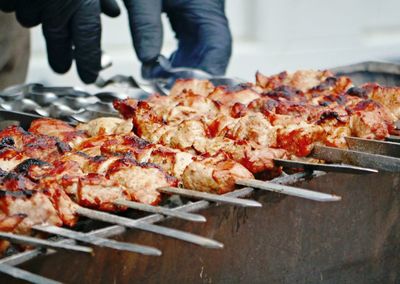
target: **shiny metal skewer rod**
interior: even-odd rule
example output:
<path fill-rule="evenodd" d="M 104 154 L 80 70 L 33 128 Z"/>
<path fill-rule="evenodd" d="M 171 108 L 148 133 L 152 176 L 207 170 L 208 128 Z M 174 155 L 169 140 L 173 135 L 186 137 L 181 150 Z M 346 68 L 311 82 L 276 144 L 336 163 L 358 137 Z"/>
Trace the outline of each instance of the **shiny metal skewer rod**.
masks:
<path fill-rule="evenodd" d="M 388 136 L 390 137 L 386 137 L 385 140 L 388 141 L 398 143 L 400 143 L 400 136 Z"/>
<path fill-rule="evenodd" d="M 171 187 L 164 187 L 156 189 L 161 192 L 175 194 L 180 195 L 191 198 L 198 199 L 202 199 L 215 202 L 221 203 L 225 203 L 233 205 L 237 205 L 247 207 L 262 207 L 262 204 L 256 201 L 252 200 L 232 197 L 204 192 L 191 190 L 183 188 Z"/>
<path fill-rule="evenodd" d="M 130 228 L 138 229 L 162 235 L 181 240 L 209 248 L 223 248 L 223 244 L 214 240 L 179 230 L 164 227 L 156 225 L 150 224 L 119 216 L 99 211 L 89 209 L 81 207 L 78 207 L 76 211 L 79 215 L 89 218 L 109 223 L 120 225 L 125 227 Z"/>
<path fill-rule="evenodd" d="M 98 246 L 110 248 L 118 250 L 131 252 L 138 253 L 146 255 L 160 256 L 162 254 L 161 251 L 153 247 L 136 244 L 121 242 L 105 238 L 98 237 L 84 233 L 71 230 L 55 226 L 42 225 L 38 225 L 33 227 L 35 230 L 64 237 L 67 238 L 77 240 L 86 243 L 92 244 Z"/>
<path fill-rule="evenodd" d="M 310 163 L 301 161 L 289 160 L 278 159 L 274 159 L 274 164 L 280 166 L 290 168 L 295 168 L 314 171 L 336 172 L 340 173 L 357 174 L 367 174 L 378 173 L 378 170 L 369 168 L 353 166 L 354 165 L 336 164 L 324 164 Z"/>
<path fill-rule="evenodd" d="M 190 221 L 199 222 L 204 222 L 207 220 L 204 216 L 197 214 L 185 212 L 177 211 L 168 208 L 157 206 L 153 206 L 145 204 L 121 199 L 114 202 L 114 204 L 129 207 L 129 208 L 147 212 L 165 215 L 165 216 L 169 216 Z"/>
<path fill-rule="evenodd" d="M 323 202 L 330 202 L 342 200 L 340 196 L 313 191 L 295 187 L 263 181 L 256 180 L 252 179 L 245 179 L 243 180 L 236 181 L 236 184 L 255 188 L 274 192 L 303 198 L 316 201 Z"/>
<path fill-rule="evenodd" d="M 381 171 L 396 172 L 400 172 L 400 158 L 398 158 L 387 156 L 351 150 L 315 145 L 313 150 L 310 156 L 316 158 L 325 160 L 331 162 L 336 163 L 336 162 L 349 164 L 377 169 Z"/>
<path fill-rule="evenodd" d="M 83 246 L 68 244 L 62 244 L 52 241 L 45 240 L 27 236 L 18 235 L 11 233 L 0 232 L 0 238 L 5 239 L 9 241 L 14 243 L 27 244 L 35 246 L 39 246 L 54 249 L 59 249 L 71 251 L 83 252 L 88 253 L 92 253 L 92 248 Z"/>
<path fill-rule="evenodd" d="M 0 264 L 0 272 L 11 276 L 14 278 L 23 280 L 31 283 L 40 284 L 61 284 L 61 282 L 56 281 L 46 278 L 42 276 L 38 275 L 32 273 L 13 266 L 4 264 Z"/>
<path fill-rule="evenodd" d="M 345 137 L 347 143 L 350 150 L 352 150 L 374 154 L 376 154 L 400 158 L 400 144 L 398 143 L 391 142 L 378 140 L 366 139 L 355 137 Z"/>

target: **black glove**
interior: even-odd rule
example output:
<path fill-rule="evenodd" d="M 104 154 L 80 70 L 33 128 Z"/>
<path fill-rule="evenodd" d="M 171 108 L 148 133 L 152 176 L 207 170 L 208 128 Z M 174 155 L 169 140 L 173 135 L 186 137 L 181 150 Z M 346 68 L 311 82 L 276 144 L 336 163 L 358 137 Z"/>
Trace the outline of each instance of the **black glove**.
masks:
<path fill-rule="evenodd" d="M 70 69 L 73 59 L 75 59 L 79 76 L 86 83 L 91 83 L 95 81 L 101 68 L 101 29 L 100 14 L 102 10 L 106 14 L 114 17 L 119 15 L 120 11 L 114 0 L 8 0 L 0 0 L 0 9 L 7 12 L 15 11 L 17 19 L 22 25 L 29 28 L 41 24 L 46 41 L 48 58 L 49 63 L 53 70 L 58 73 L 65 73 Z"/>
<path fill-rule="evenodd" d="M 221 75 L 225 73 L 231 54 L 232 44 L 232 40 L 227 19 L 224 12 L 224 0 L 124 0 L 128 12 L 133 43 L 137 54 L 140 60 L 143 64 L 142 69 L 142 76 L 145 78 L 153 78 L 162 76 L 162 69 L 156 61 L 161 51 L 163 34 L 162 29 L 161 12 L 166 12 L 178 41 L 178 49 L 171 55 L 170 60 L 172 67 L 189 67 L 201 69 L 214 75 Z"/>

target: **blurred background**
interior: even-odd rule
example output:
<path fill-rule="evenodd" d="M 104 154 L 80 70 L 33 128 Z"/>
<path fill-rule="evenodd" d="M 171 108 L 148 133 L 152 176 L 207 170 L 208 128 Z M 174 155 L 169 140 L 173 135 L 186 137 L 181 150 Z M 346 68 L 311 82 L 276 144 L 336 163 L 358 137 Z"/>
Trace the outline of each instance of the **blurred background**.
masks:
<path fill-rule="evenodd" d="M 257 70 L 267 74 L 277 73 L 281 71 L 311 68 L 316 69 L 330 68 L 368 60 L 395 61 L 400 57 L 400 0 L 340 0 L 332 1 L 310 0 L 226 0 L 226 10 L 234 40 L 234 48 L 227 75 L 238 77 L 253 81 L 254 75 Z M 140 66 L 132 47 L 126 15 L 124 12 L 118 19 L 103 18 L 103 34 L 102 39 L 103 49 L 112 59 L 114 65 L 101 74 L 107 78 L 116 74 L 132 75 L 139 78 Z M 67 75 L 61 76 L 53 73 L 47 63 L 44 41 L 39 27 L 32 30 L 32 54 L 28 76 L 28 82 L 39 82 L 51 85 L 71 85 L 82 86 L 73 67 Z M 164 18 L 164 43 L 163 54 L 168 55 L 175 49 L 176 43 L 167 20 Z"/>

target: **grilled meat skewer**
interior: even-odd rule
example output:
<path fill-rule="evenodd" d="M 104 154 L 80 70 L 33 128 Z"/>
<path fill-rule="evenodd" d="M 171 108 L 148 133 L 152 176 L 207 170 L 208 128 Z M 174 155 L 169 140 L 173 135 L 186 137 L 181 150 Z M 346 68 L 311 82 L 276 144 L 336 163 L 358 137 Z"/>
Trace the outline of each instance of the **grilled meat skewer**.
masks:
<path fill-rule="evenodd" d="M 76 216 L 80 215 L 85 216 L 90 218 L 121 225 L 132 228 L 136 228 L 156 233 L 175 238 L 203 246 L 214 248 L 221 248 L 222 244 L 210 239 L 184 232 L 176 230 L 134 221 L 130 219 L 96 211 L 85 208 L 74 203 L 62 190 L 58 191 L 59 186 L 55 183 L 45 179 L 45 183 L 39 182 L 32 192 L 32 195 L 41 199 L 33 204 L 40 202 L 48 205 L 44 209 L 44 215 L 39 221 L 34 222 L 30 219 L 23 228 L 27 233 L 33 225 L 46 224 L 49 213 L 55 225 L 61 226 L 64 220 L 71 223 L 63 223 L 66 225 L 74 226 L 70 217 L 74 217 L 76 223 Z M 23 203 L 14 201 L 14 199 L 3 199 L 2 208 L 7 208 L 8 213 L 10 208 L 21 211 L 21 206 L 27 210 L 32 210 L 28 216 L 33 215 L 37 220 L 37 210 L 32 206 L 22 206 L 32 200 L 24 198 Z M 11 183 L 7 182 L 9 178 L 6 177 L 3 186 L 8 190 L 18 193 L 26 193 L 25 182 Z M 46 185 L 46 189 L 42 189 L 42 185 Z M 22 188 L 14 187 L 21 184 Z M 18 177 L 20 182 L 21 173 Z"/>
<path fill-rule="evenodd" d="M 215 118 L 208 122 L 203 119 L 202 124 L 206 123 L 207 128 L 213 128 L 217 136 L 224 135 L 237 140 L 247 139 L 263 146 L 282 147 L 297 155 L 304 155 L 309 154 L 312 147 L 298 149 L 301 143 L 310 144 L 314 141 L 320 141 L 329 146 L 338 146 L 343 147 L 347 144 L 343 137 L 353 135 L 368 138 L 374 138 L 383 139 L 393 128 L 393 122 L 395 115 L 379 102 L 370 100 L 368 95 L 361 96 L 360 91 L 352 86 L 351 81 L 344 77 L 335 78 L 328 72 L 313 72 L 305 73 L 299 72 L 290 79 L 291 84 L 285 89 L 281 77 L 260 79 L 261 74 L 257 74 L 257 85 L 242 86 L 240 90 L 230 92 L 221 87 L 213 88 L 208 81 L 186 80 L 176 83 L 168 97 L 154 97 L 147 101 L 154 110 L 153 114 L 145 116 L 150 120 L 175 125 L 190 120 L 197 120 L 201 117 Z M 132 117 L 144 105 L 138 105 L 133 99 L 122 102 L 116 102 L 114 106 L 126 117 Z M 149 135 L 160 137 L 153 129 Z M 249 135 L 249 131 L 253 133 L 258 133 L 256 137 Z M 271 132 L 276 134 L 265 135 L 260 133 Z M 139 117 L 138 123 L 147 122 Z M 269 129 L 263 132 L 259 129 Z M 302 89 L 297 91 L 294 87 Z M 362 91 L 366 92 L 367 86 Z"/>

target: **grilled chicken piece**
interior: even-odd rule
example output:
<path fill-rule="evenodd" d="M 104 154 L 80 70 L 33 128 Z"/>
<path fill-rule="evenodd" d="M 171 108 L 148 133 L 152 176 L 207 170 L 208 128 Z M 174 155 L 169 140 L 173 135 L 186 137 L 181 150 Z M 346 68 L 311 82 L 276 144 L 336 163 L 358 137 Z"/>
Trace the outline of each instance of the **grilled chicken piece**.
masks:
<path fill-rule="evenodd" d="M 273 128 L 269 121 L 265 116 L 260 113 L 251 113 L 247 115 L 237 119 L 232 127 L 230 128 L 225 136 L 234 140 L 241 141 L 248 141 L 253 147 L 264 146 L 268 147 L 272 147 L 277 144 L 276 128 Z"/>
<path fill-rule="evenodd" d="M 166 125 L 161 117 L 157 114 L 154 111 L 151 107 L 149 103 L 142 101 L 138 103 L 136 108 L 132 115 L 133 119 L 133 129 L 136 134 L 140 137 L 149 141 L 150 142 L 154 143 L 158 141 L 159 137 L 164 134 L 165 130 L 166 129 L 162 127 Z"/>
<path fill-rule="evenodd" d="M 0 231 L 3 232 L 13 232 L 17 227 L 27 216 L 28 215 L 24 214 L 19 213 L 14 215 L 8 216 L 2 212 L 0 212 Z M 0 249 L 0 251 L 4 251 L 4 249 Z M 1 196 L 0 199 L 2 198 Z"/>
<path fill-rule="evenodd" d="M 182 179 L 184 187 L 212 193 L 222 194 L 234 190 L 236 181 L 242 179 L 252 179 L 254 177 L 246 168 L 223 155 L 218 155 L 214 157 L 204 158 L 200 158 L 189 164 L 186 168 L 183 173 Z"/>
<path fill-rule="evenodd" d="M 12 172 L 19 175 L 22 175 L 30 179 L 30 180 L 34 182 L 38 182 L 49 174 L 49 172 L 53 170 L 53 166 L 51 164 L 41 160 L 32 158 L 30 158 L 25 160 L 15 167 Z"/>
<path fill-rule="evenodd" d="M 7 172 L 12 170 L 16 167 L 22 162 L 29 158 L 25 154 L 13 148 L 2 148 L 4 149 L 0 149 L 0 167 L 2 170 Z"/>
<path fill-rule="evenodd" d="M 258 173 L 264 171 L 274 169 L 273 158 L 281 158 L 285 157 L 286 153 L 283 149 L 275 149 L 263 147 L 258 148 L 254 148 L 248 143 L 244 141 L 236 141 L 222 137 L 218 137 L 213 139 L 198 139 L 194 145 L 194 148 L 198 153 L 213 156 L 219 153 L 223 153 L 236 162 L 241 164 L 251 172 L 254 173 Z"/>
<path fill-rule="evenodd" d="M 112 211 L 110 212 L 125 210 L 126 208 L 114 204 L 113 202 L 117 200 L 124 200 L 129 199 L 129 193 L 116 182 L 111 180 L 106 179 L 105 176 L 100 175 L 96 174 L 89 174 L 79 179 L 79 184 L 76 197 L 78 203 L 83 206 L 105 211 Z"/>
<path fill-rule="evenodd" d="M 251 88 L 244 88 L 240 90 L 234 91 L 229 91 L 224 87 L 218 87 L 207 97 L 210 99 L 220 103 L 224 105 L 229 105 L 231 106 L 237 103 L 241 103 L 242 104 L 247 105 L 254 100 L 259 98 L 261 96 Z"/>
<path fill-rule="evenodd" d="M 117 99 L 113 101 L 113 107 L 122 115 L 124 119 L 127 119 L 132 118 L 138 103 L 138 101 L 134 99 L 130 98 L 122 100 Z"/>
<path fill-rule="evenodd" d="M 178 148 L 178 149 L 190 151 L 191 146 L 192 147 L 196 140 L 207 137 L 206 136 L 205 126 L 202 121 L 196 120 L 187 120 L 189 121 L 184 121 L 178 125 L 174 127 L 168 127 L 164 134 L 160 138 L 158 142 L 161 144 L 169 146 L 173 148 Z"/>
<path fill-rule="evenodd" d="M 21 234 L 28 234 L 33 225 L 48 224 L 58 226 L 62 226 L 62 221 L 52 203 L 47 195 L 41 192 L 15 192 L 15 194 L 7 194 L 3 192 L 0 196 L 0 219 L 9 222 L 7 226 L 13 226 L 5 229 L 10 232 L 11 228 L 14 233 Z"/>
<path fill-rule="evenodd" d="M 114 205 L 113 202 L 118 199 L 126 199 L 129 197 L 124 187 L 114 181 L 106 179 L 105 175 L 110 165 L 118 159 L 118 157 L 111 157 L 107 158 L 101 156 L 89 157 L 81 153 L 69 153 L 64 159 L 57 164 L 54 165 L 54 169 L 49 174 L 48 183 L 59 183 L 65 192 L 75 200 L 79 205 L 105 211 L 120 211 L 126 208 Z"/>
<path fill-rule="evenodd" d="M 72 150 L 74 150 L 78 152 L 81 152 L 88 156 L 92 156 L 90 157 L 101 155 L 101 146 L 107 141 L 113 138 L 113 136 L 111 135 L 104 135 L 102 136 L 96 136 L 88 138 L 83 141 Z"/>
<path fill-rule="evenodd" d="M 48 161 L 52 161 L 56 160 L 63 154 L 68 151 L 70 151 L 70 147 L 66 144 L 58 140 L 57 138 L 44 135 L 37 135 L 24 131 L 21 127 L 12 126 L 7 128 L 0 132 L 0 149 L 13 148 L 22 152 L 29 157 L 36 158 Z"/>
<path fill-rule="evenodd" d="M 286 150 L 290 153 L 300 157 L 303 157 L 309 155 L 313 149 L 314 143 L 324 140 L 325 134 L 324 130 L 321 126 L 313 124 L 308 124 L 304 122 L 297 125 L 291 125 L 281 128 L 277 128 L 277 143 L 276 147 L 281 148 Z"/>
<path fill-rule="evenodd" d="M 75 213 L 76 206 L 64 191 L 64 190 L 57 182 L 54 176 L 48 176 L 54 170 L 53 166 L 43 161 L 32 159 L 28 159 L 16 167 L 13 171 L 8 173 L 2 180 L 2 187 L 7 190 L 15 192 L 24 191 L 35 191 L 42 192 L 48 196 L 54 207 L 57 211 L 57 213 L 65 225 L 73 226 L 77 220 Z"/>
<path fill-rule="evenodd" d="M 333 74 L 329 71 L 300 70 L 291 74 L 287 72 L 282 72 L 276 75 L 271 76 L 267 77 L 259 72 L 256 73 L 256 82 L 258 86 L 262 87 L 265 91 L 269 91 L 281 86 L 289 86 L 304 92 L 310 89 L 319 85 L 323 82 L 329 77 L 333 77 Z"/>
<path fill-rule="evenodd" d="M 353 106 L 347 108 L 351 111 L 350 122 L 350 126 L 353 136 L 369 139 L 383 139 L 389 135 L 391 131 L 395 128 L 393 116 L 382 105 L 375 101 L 371 100 L 363 100 Z"/>
<path fill-rule="evenodd" d="M 214 86 L 211 82 L 207 80 L 191 79 L 180 79 L 175 82 L 175 83 L 170 92 L 169 96 L 173 97 L 178 96 L 185 92 L 189 91 L 189 90 L 195 94 L 205 97 L 206 97 L 213 91 L 215 87 Z"/>
<path fill-rule="evenodd" d="M 161 198 L 160 194 L 157 190 L 157 188 L 168 186 L 176 186 L 178 180 L 168 175 L 155 165 L 153 164 L 147 164 L 139 163 L 130 158 L 122 158 L 111 164 L 107 173 L 107 177 L 111 180 L 116 182 L 125 187 L 129 194 L 131 200 L 135 200 L 142 203 L 154 205 L 158 204 Z"/>
<path fill-rule="evenodd" d="M 343 108 L 343 113 L 338 113 L 336 108 L 336 111 L 332 111 L 328 110 L 323 112 L 319 115 L 319 119 L 315 123 L 320 126 L 324 129 L 325 135 L 323 143 L 328 146 L 335 147 L 343 148 L 347 148 L 347 143 L 344 137 L 351 136 L 351 129 L 349 123 L 350 118 L 347 113 Z"/>
<path fill-rule="evenodd" d="M 102 155 L 110 156 L 129 156 L 134 157 L 137 161 L 142 162 L 148 162 L 149 157 L 155 146 L 147 141 L 138 137 L 132 133 L 128 135 L 120 136 L 116 136 L 110 137 L 110 139 L 104 142 L 100 147 Z"/>
<path fill-rule="evenodd" d="M 65 194 L 67 193 L 80 205 L 101 210 L 110 211 L 117 211 L 125 209 L 124 207 L 116 206 L 112 202 L 118 199 L 125 199 L 129 196 L 122 186 L 113 181 L 106 179 L 104 175 L 94 174 L 85 175 L 79 167 L 78 163 L 72 160 L 60 162 L 53 166 L 38 160 L 29 159 L 17 166 L 12 175 L 7 175 L 3 180 L 3 186 L 9 190 L 43 190 L 48 195 L 59 215 L 65 225 L 73 226 L 76 222 L 76 214 L 75 216 L 76 204 Z M 35 178 L 35 183 L 31 180 Z M 113 158 L 111 162 L 116 161 Z"/>
<path fill-rule="evenodd" d="M 327 77 L 322 83 L 311 88 L 306 91 L 306 96 L 309 98 L 307 99 L 313 101 L 313 99 L 318 97 L 325 96 L 335 95 L 339 95 L 345 92 L 353 86 L 353 84 L 350 78 L 344 76 L 334 77 L 330 76 L 332 77 Z"/>
<path fill-rule="evenodd" d="M 34 141 L 36 137 L 32 134 L 17 126 L 10 126 L 0 131 L 0 145 L 3 147 L 14 147 L 17 149 L 22 149 L 25 145 L 33 142 Z"/>
<path fill-rule="evenodd" d="M 396 120 L 400 120 L 400 88 L 396 87 L 383 87 L 376 84 L 369 83 L 362 86 L 361 88 L 367 96 L 373 100 L 378 102 L 387 108 L 392 113 Z"/>
<path fill-rule="evenodd" d="M 33 121 L 28 131 L 34 134 L 46 135 L 58 138 L 61 141 L 66 143 L 72 147 L 78 144 L 87 137 L 84 131 L 77 130 L 71 126 L 67 123 L 59 120 L 47 118 L 41 118 Z"/>
<path fill-rule="evenodd" d="M 63 223 L 63 224 L 71 227 L 75 225 L 78 219 L 78 217 L 76 213 L 77 205 L 67 194 L 62 186 L 57 184 L 57 181 L 51 177 L 40 181 L 39 187 L 45 190 L 45 191 L 49 196 L 51 201 Z"/>
<path fill-rule="evenodd" d="M 151 153 L 147 160 L 147 162 L 153 163 L 158 165 L 165 171 L 169 174 L 179 179 L 183 179 L 182 178 L 183 173 L 187 166 L 193 162 L 194 157 L 192 154 L 180 151 L 165 147 L 159 146 L 154 149 Z"/>
<path fill-rule="evenodd" d="M 133 126 L 131 121 L 113 117 L 101 117 L 103 118 L 98 118 L 90 121 L 90 122 L 83 124 L 79 124 L 75 129 L 83 131 L 91 137 L 115 134 L 129 134 L 131 131 Z"/>

